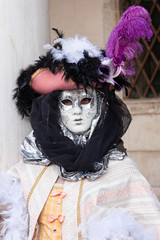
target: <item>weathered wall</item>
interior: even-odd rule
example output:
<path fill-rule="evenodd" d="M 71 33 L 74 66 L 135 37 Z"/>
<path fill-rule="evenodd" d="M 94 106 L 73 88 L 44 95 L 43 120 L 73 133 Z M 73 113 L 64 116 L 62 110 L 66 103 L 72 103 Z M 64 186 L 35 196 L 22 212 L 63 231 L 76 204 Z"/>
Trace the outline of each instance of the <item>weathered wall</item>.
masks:
<path fill-rule="evenodd" d="M 82 1 L 76 0 L 50 0 L 50 16 L 51 28 L 53 27 L 57 28 L 65 33 L 65 37 L 72 37 L 76 34 L 79 34 L 81 36 L 87 36 L 90 41 L 104 48 L 105 43 L 111 31 L 116 24 L 119 18 L 118 4 L 118 0 L 115 1 L 111 0 L 80 0 Z M 52 31 L 51 38 L 52 43 L 56 36 L 55 32 Z"/>
<path fill-rule="evenodd" d="M 21 158 L 19 151 L 20 145 L 23 139 L 30 130 L 30 126 L 27 120 L 22 121 L 20 116 L 18 116 L 15 106 L 12 100 L 13 90 L 16 86 L 15 82 L 21 68 L 23 68 L 34 62 L 43 51 L 42 46 L 46 43 L 50 42 L 49 15 L 49 8 L 47 0 L 14 0 L 10 1 L 2 0 L 0 2 L 0 64 L 1 68 L 0 79 L 1 84 L 0 91 L 0 165 L 1 170 L 7 169 Z"/>
<path fill-rule="evenodd" d="M 125 101 L 132 115 L 133 119 L 131 125 L 128 130 L 123 139 L 124 139 L 125 145 L 128 150 L 128 155 L 136 161 L 141 171 L 150 183 L 152 186 L 156 194 L 160 198 L 160 176 L 159 172 L 160 168 L 160 130 L 159 126 L 160 120 L 160 99 L 145 99 L 143 100 L 129 100 Z"/>

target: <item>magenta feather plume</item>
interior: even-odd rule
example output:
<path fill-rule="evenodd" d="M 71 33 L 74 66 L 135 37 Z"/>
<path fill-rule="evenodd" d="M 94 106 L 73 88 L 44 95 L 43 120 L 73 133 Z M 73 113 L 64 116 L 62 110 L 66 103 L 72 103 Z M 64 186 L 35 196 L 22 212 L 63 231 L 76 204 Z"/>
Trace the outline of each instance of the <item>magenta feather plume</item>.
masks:
<path fill-rule="evenodd" d="M 120 20 L 121 21 L 128 20 L 134 18 L 141 18 L 145 19 L 146 23 L 147 21 L 150 26 L 151 22 L 151 19 L 149 14 L 147 10 L 144 8 L 140 6 L 132 6 L 128 8 L 123 14 Z"/>
<path fill-rule="evenodd" d="M 135 74 L 134 66 L 134 62 L 133 59 L 141 54 L 143 50 L 143 48 L 139 41 L 140 38 L 145 39 L 146 37 L 149 41 L 153 34 L 153 33 L 150 27 L 151 23 L 151 19 L 149 14 L 147 10 L 145 8 L 138 6 L 132 6 L 127 9 L 122 16 L 119 22 L 119 23 L 112 32 L 106 45 L 106 49 L 105 50 L 106 56 L 113 59 L 113 64 L 116 70 L 117 69 L 121 66 L 121 75 L 125 77 L 132 76 Z"/>

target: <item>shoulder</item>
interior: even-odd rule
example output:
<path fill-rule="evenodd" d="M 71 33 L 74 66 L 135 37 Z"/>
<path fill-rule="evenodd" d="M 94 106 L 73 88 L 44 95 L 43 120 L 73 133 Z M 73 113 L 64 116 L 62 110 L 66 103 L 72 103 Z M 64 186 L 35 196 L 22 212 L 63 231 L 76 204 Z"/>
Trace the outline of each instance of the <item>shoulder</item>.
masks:
<path fill-rule="evenodd" d="M 12 167 L 7 171 L 7 174 L 15 178 L 22 179 L 23 179 L 24 176 L 24 178 L 31 177 L 31 175 L 33 175 L 35 179 L 36 178 L 37 178 L 41 172 L 44 168 L 44 166 L 43 165 L 35 164 L 26 163 L 22 160 Z"/>
<path fill-rule="evenodd" d="M 25 198 L 27 198 L 28 194 L 29 194 L 30 190 L 35 183 L 36 181 L 43 172 L 45 168 L 44 166 L 40 165 L 38 165 L 26 163 L 23 161 L 21 161 L 8 170 L 7 174 L 10 178 L 14 180 L 14 179 L 18 180 L 21 184 L 23 189 Z"/>
<path fill-rule="evenodd" d="M 138 181 L 147 182 L 147 181 L 143 175 L 141 173 L 135 161 L 126 156 L 123 160 L 111 161 L 109 161 L 108 168 L 106 173 L 104 176 L 104 178 L 111 181 L 115 179 L 118 180 L 127 182 L 130 181 Z"/>
<path fill-rule="evenodd" d="M 112 161 L 114 160 L 109 161 L 108 168 L 109 173 L 111 171 L 117 171 L 118 169 L 122 171 L 120 172 L 129 172 L 127 173 L 132 172 L 132 173 L 137 172 L 138 174 L 139 170 L 139 169 L 135 161 L 134 161 L 130 158 L 128 156 L 124 156 L 126 157 L 122 160 Z"/>
<path fill-rule="evenodd" d="M 22 163 L 20 162 L 16 164 L 10 168 L 7 172 L 7 174 L 11 177 L 18 179 L 19 179 L 19 176 L 17 168 L 18 165 Z"/>

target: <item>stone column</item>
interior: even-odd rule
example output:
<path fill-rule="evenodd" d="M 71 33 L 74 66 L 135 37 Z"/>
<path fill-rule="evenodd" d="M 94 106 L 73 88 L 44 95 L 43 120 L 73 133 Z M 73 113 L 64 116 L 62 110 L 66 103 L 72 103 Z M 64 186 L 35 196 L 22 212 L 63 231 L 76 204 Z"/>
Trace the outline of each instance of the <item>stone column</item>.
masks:
<path fill-rule="evenodd" d="M 119 4 L 119 0 L 103 0 L 103 40 L 104 44 L 106 43 L 109 36 L 112 31 L 118 23 L 120 18 Z"/>
<path fill-rule="evenodd" d="M 28 134 L 31 129 L 27 118 L 22 120 L 18 113 L 12 99 L 13 94 L 13 90 L 16 86 L 16 79 L 21 69 L 26 67 L 30 64 L 33 64 L 35 59 L 38 59 L 39 55 L 43 54 L 43 44 L 50 42 L 49 15 L 49 11 L 48 0 L 7 0 L 0 0 L 0 60 L 1 71 L 0 103 L 0 170 L 6 170 L 21 159 L 20 150 L 20 145 L 24 137 Z"/>

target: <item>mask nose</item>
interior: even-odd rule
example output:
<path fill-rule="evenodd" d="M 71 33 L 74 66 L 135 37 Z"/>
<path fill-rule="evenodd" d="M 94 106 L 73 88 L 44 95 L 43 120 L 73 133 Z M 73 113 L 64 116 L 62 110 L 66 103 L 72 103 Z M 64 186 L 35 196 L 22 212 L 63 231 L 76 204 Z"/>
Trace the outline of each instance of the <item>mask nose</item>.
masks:
<path fill-rule="evenodd" d="M 80 105 L 77 103 L 73 106 L 73 115 L 80 115 L 82 113 L 82 109 Z"/>

